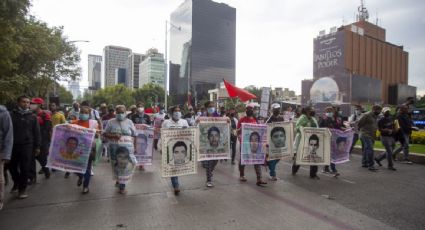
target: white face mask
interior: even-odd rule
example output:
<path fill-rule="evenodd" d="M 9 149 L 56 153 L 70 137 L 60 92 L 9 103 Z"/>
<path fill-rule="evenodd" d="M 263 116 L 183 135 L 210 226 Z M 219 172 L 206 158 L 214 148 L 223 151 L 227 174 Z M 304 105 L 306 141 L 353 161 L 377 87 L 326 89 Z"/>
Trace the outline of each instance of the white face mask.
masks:
<path fill-rule="evenodd" d="M 30 104 L 30 109 L 35 111 L 38 107 L 38 105 L 36 104 Z"/>
<path fill-rule="evenodd" d="M 179 120 L 181 117 L 181 112 L 174 112 L 172 116 L 174 120 Z"/>
<path fill-rule="evenodd" d="M 138 113 L 144 113 L 144 107 L 140 107 L 137 109 Z"/>

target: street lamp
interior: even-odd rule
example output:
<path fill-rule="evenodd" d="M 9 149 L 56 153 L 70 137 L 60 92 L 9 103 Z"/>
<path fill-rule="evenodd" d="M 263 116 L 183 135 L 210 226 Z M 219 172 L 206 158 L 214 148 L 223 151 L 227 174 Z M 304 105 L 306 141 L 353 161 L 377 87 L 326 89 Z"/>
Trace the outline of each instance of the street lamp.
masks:
<path fill-rule="evenodd" d="M 164 59 L 165 63 L 164 78 L 164 107 L 167 111 L 168 110 L 167 105 L 167 99 L 168 93 L 167 89 L 168 73 L 168 58 L 167 60 L 168 54 L 167 56 L 168 50 L 168 30 L 174 28 L 180 31 L 181 31 L 181 27 L 176 26 L 167 20 L 165 22 L 165 50 Z M 168 23 L 170 26 L 170 28 L 168 28 Z"/>
<path fill-rule="evenodd" d="M 55 98 L 57 96 L 56 91 L 56 77 L 57 79 L 56 72 L 56 65 L 57 63 L 58 62 L 54 61 L 54 85 L 53 94 Z M 91 41 L 85 40 L 74 40 L 70 41 L 65 42 L 69 44 L 73 43 L 76 43 L 81 42 L 88 43 Z"/>

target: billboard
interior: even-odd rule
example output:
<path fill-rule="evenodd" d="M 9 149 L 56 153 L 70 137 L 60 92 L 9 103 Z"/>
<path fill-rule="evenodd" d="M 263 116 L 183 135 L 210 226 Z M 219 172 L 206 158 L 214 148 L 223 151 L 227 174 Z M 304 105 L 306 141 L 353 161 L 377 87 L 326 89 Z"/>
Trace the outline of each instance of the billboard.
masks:
<path fill-rule="evenodd" d="M 344 70 L 345 65 L 344 50 L 344 31 L 338 31 L 340 32 L 333 33 L 323 36 L 318 37 L 314 39 L 313 67 L 313 75 L 314 79 L 327 76 L 332 76 L 344 75 L 346 71 Z"/>

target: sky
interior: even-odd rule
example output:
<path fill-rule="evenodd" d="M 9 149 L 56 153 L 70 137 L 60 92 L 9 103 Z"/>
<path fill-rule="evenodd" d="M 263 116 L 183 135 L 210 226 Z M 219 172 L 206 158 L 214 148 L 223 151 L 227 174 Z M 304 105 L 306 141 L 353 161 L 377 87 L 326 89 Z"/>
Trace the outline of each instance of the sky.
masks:
<path fill-rule="evenodd" d="M 237 19 L 236 24 L 236 85 L 242 87 L 253 85 L 258 87 L 267 86 L 288 88 L 301 94 L 301 80 L 313 78 L 313 40 L 321 30 L 329 31 L 330 27 L 345 25 L 354 22 L 360 0 L 299 0 L 295 1 L 283 0 L 215 0 L 236 8 Z M 69 40 L 88 40 L 90 43 L 75 43 L 81 51 L 81 66 L 83 70 L 81 86 L 87 87 L 87 54 L 102 55 L 103 48 L 108 45 L 116 45 L 131 48 L 133 52 L 142 53 L 153 47 L 163 53 L 165 48 L 165 21 L 169 20 L 170 14 L 185 0 L 33 0 L 30 13 L 51 26 L 64 26 L 64 32 Z M 398 45 L 402 45 L 409 54 L 409 84 L 418 87 L 418 95 L 425 95 L 425 0 L 368 0 L 364 2 L 370 16 L 369 21 L 375 23 L 378 17 L 378 25 L 386 29 L 386 37 L 388 42 Z"/>

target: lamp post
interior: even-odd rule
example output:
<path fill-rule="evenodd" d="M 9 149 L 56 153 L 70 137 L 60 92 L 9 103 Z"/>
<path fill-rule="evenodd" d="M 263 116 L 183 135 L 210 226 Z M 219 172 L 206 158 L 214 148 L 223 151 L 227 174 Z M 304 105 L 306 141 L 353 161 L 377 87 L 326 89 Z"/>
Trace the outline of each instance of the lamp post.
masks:
<path fill-rule="evenodd" d="M 167 20 L 165 22 L 165 49 L 164 60 L 165 64 L 164 75 L 164 107 L 167 111 L 168 109 L 167 105 L 168 99 L 167 101 L 168 92 L 167 88 L 168 84 L 168 54 L 168 33 L 169 29 L 175 28 L 176 29 L 180 31 L 181 31 L 181 27 L 176 26 Z M 170 26 L 170 28 L 168 28 L 168 23 Z"/>

